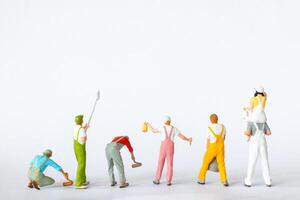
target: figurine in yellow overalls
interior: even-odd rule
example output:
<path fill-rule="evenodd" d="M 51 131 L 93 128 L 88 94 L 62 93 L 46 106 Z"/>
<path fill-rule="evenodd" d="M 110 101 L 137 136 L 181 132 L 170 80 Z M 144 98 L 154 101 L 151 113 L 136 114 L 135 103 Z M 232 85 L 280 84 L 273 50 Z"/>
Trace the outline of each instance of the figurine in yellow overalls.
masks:
<path fill-rule="evenodd" d="M 226 133 L 225 126 L 222 124 L 218 124 L 218 117 L 215 113 L 210 116 L 210 120 L 212 124 L 208 127 L 209 131 L 209 135 L 207 139 L 207 150 L 204 156 L 203 163 L 200 171 L 198 177 L 198 183 L 201 184 L 205 184 L 205 176 L 211 162 L 216 158 L 219 171 L 220 175 L 220 179 L 222 183 L 225 187 L 229 185 L 227 180 L 225 164 L 224 157 L 224 142 Z"/>

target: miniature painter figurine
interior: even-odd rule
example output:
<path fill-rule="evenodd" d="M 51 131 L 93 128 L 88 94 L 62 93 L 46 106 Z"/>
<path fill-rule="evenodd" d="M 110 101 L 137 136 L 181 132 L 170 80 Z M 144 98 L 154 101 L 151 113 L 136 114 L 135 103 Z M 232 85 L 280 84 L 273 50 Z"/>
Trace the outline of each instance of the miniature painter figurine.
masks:
<path fill-rule="evenodd" d="M 146 122 L 150 130 L 154 133 L 160 133 L 162 137 L 162 140 L 160 148 L 160 153 L 158 163 L 155 180 L 152 182 L 155 184 L 160 184 L 160 181 L 165 161 L 167 158 L 167 186 L 171 186 L 172 182 L 173 172 L 173 168 L 174 146 L 174 140 L 176 136 L 180 137 L 183 140 L 187 141 L 191 146 L 192 140 L 192 138 L 188 138 L 181 133 L 177 128 L 171 125 L 171 118 L 167 115 L 163 123 L 165 124 L 162 128 L 158 129 L 152 127 L 151 123 Z"/>
<path fill-rule="evenodd" d="M 249 158 L 248 165 L 247 176 L 244 182 L 244 186 L 251 187 L 251 181 L 254 171 L 256 163 L 258 156 L 261 156 L 262 171 L 265 183 L 268 187 L 271 187 L 271 181 L 270 174 L 268 157 L 267 144 L 266 140 L 265 135 L 271 135 L 271 131 L 267 123 L 262 123 L 248 122 L 248 126 L 245 135 L 249 136 L 250 137 L 249 144 Z"/>
<path fill-rule="evenodd" d="M 226 130 L 224 125 L 218 123 L 218 117 L 215 113 L 210 116 L 211 125 L 209 125 L 208 129 L 207 148 L 206 153 L 205 153 L 202 166 L 198 176 L 198 183 L 201 184 L 205 184 L 205 176 L 211 162 L 215 159 L 216 159 L 220 175 L 220 179 L 221 183 L 225 186 L 229 186 L 227 179 L 225 164 L 224 142 L 226 134 Z"/>
<path fill-rule="evenodd" d="M 74 144 L 74 150 L 77 162 L 78 162 L 77 170 L 76 175 L 75 185 L 77 189 L 86 189 L 89 183 L 86 179 L 86 144 L 87 138 L 86 131 L 89 127 L 88 124 L 84 125 L 83 124 L 83 115 L 79 115 L 75 117 L 75 121 L 76 125 L 74 128 L 73 132 Z"/>
<path fill-rule="evenodd" d="M 108 143 L 105 150 L 108 166 L 108 170 L 111 186 L 115 186 L 117 183 L 115 179 L 114 172 L 114 167 L 115 165 L 117 169 L 119 174 L 120 184 L 120 188 L 124 188 L 130 185 L 126 181 L 124 167 L 123 161 L 121 156 L 120 151 L 124 145 L 127 147 L 131 155 L 132 162 L 136 163 L 132 166 L 133 168 L 141 166 L 141 163 L 136 162 L 132 147 L 128 136 L 118 136 L 113 139 L 109 144 Z"/>
<path fill-rule="evenodd" d="M 44 172 L 48 166 L 50 166 L 62 173 L 62 174 L 68 181 L 68 174 L 62 170 L 61 166 L 60 166 L 51 159 L 50 158 L 52 155 L 52 151 L 48 149 L 43 152 L 43 155 L 38 155 L 34 157 L 30 164 L 30 168 L 28 172 L 28 176 L 29 180 L 28 187 L 31 188 L 40 189 L 40 187 L 48 186 L 54 184 L 55 180 L 52 178 L 45 175 L 44 176 Z"/>

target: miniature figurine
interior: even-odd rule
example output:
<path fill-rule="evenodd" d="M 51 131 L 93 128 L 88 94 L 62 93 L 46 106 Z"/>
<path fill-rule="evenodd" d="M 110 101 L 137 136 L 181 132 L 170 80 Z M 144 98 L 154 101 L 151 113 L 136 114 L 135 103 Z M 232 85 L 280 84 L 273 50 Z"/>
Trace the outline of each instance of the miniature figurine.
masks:
<path fill-rule="evenodd" d="M 267 119 L 264 109 L 266 105 L 267 98 L 267 94 L 262 86 L 258 86 L 260 87 L 255 88 L 255 92 L 254 97 L 252 97 L 250 101 L 250 105 L 248 107 L 244 107 L 244 111 L 246 112 L 246 116 L 245 118 L 247 125 L 248 123 L 249 122 L 260 123 L 264 123 L 268 120 Z M 250 137 L 251 136 L 247 136 L 247 141 L 249 141 Z"/>
<path fill-rule="evenodd" d="M 28 172 L 28 176 L 29 180 L 28 187 L 30 188 L 34 188 L 40 191 L 40 187 L 48 186 L 53 184 L 56 183 L 54 179 L 45 175 L 44 172 L 48 166 L 50 166 L 62 173 L 62 174 L 68 181 L 68 173 L 64 172 L 61 166 L 60 166 L 51 159 L 50 158 L 52 155 L 52 151 L 48 149 L 43 152 L 43 155 L 38 155 L 34 157 L 30 164 L 30 168 Z"/>
<path fill-rule="evenodd" d="M 74 144 L 74 150 L 77 162 L 78 162 L 76 177 L 75 183 L 76 189 L 85 189 L 87 188 L 89 183 L 86 179 L 86 146 L 87 136 L 86 131 L 89 127 L 89 124 L 83 125 L 83 115 L 79 115 L 75 117 L 75 121 L 76 125 L 74 128 L 73 132 Z"/>
<path fill-rule="evenodd" d="M 121 156 L 120 151 L 124 145 L 127 147 L 131 155 L 131 158 L 134 163 L 136 163 L 131 166 L 134 168 L 141 166 L 141 163 L 136 162 L 132 147 L 128 136 L 118 136 L 113 139 L 109 144 L 108 143 L 105 150 L 108 166 L 108 172 L 110 180 L 111 185 L 112 187 L 116 185 L 117 185 L 114 174 L 114 167 L 115 165 L 117 169 L 119 174 L 120 184 L 119 188 L 124 188 L 130 185 L 126 181 L 125 174 L 123 161 Z"/>
<path fill-rule="evenodd" d="M 160 133 L 162 138 L 162 142 L 161 142 L 159 158 L 157 168 L 155 180 L 154 179 L 153 183 L 159 185 L 165 161 L 167 158 L 167 186 L 171 186 L 172 182 L 173 172 L 173 168 L 174 146 L 174 142 L 175 136 L 177 136 L 183 140 L 189 142 L 190 146 L 192 143 L 192 138 L 188 138 L 181 133 L 177 128 L 171 125 L 171 118 L 167 115 L 163 123 L 165 124 L 162 128 L 158 129 L 152 127 L 151 123 L 146 122 L 150 130 L 154 133 Z"/>
<path fill-rule="evenodd" d="M 220 174 L 220 178 L 221 182 L 224 186 L 229 186 L 227 179 L 225 164 L 224 153 L 224 142 L 226 134 L 226 130 L 224 125 L 218 123 L 218 117 L 215 113 L 210 116 L 211 125 L 209 125 L 208 129 L 207 148 L 206 153 L 205 153 L 202 166 L 198 176 L 198 183 L 201 184 L 205 184 L 205 179 L 206 173 L 209 167 L 209 166 L 214 159 L 216 159 L 218 168 Z"/>

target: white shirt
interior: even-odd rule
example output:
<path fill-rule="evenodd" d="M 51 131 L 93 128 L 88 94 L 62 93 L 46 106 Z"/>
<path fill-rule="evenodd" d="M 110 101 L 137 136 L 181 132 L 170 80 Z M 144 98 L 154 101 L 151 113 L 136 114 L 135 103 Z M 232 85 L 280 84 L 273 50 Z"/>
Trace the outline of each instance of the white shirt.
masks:
<path fill-rule="evenodd" d="M 170 135 L 171 142 L 172 141 L 174 141 L 176 135 L 177 136 L 179 133 L 180 135 L 180 131 L 175 127 L 173 127 L 173 130 L 171 134 L 170 133 L 172 126 L 168 125 L 164 125 L 166 128 L 168 137 Z M 161 135 L 161 139 L 163 142 L 166 138 L 165 130 L 163 126 L 162 128 L 159 129 L 159 134 Z"/>
<path fill-rule="evenodd" d="M 77 135 L 79 128 L 81 128 L 78 135 L 78 141 L 80 144 L 84 144 L 85 143 L 80 140 L 81 137 L 85 137 L 87 136 L 86 133 L 85 129 L 83 127 L 82 129 L 80 125 L 76 125 L 73 130 L 73 136 L 74 140 L 77 140 Z"/>
<path fill-rule="evenodd" d="M 221 133 L 222 128 L 222 124 L 211 124 L 210 126 L 214 131 L 216 135 L 220 135 Z M 210 139 L 210 143 L 215 143 L 216 141 L 216 139 L 212 132 L 208 129 L 208 135 L 207 139 Z M 223 134 L 225 138 L 226 133 L 226 129 L 224 125 L 224 127 Z"/>

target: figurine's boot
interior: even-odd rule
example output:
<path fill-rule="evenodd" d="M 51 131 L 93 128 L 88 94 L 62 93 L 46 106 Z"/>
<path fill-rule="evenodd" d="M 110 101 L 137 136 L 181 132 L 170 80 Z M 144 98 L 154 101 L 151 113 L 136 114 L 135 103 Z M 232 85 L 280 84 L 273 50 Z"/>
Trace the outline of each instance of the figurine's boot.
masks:
<path fill-rule="evenodd" d="M 30 188 L 33 188 L 33 184 L 31 180 L 28 184 L 29 189 Z"/>
<path fill-rule="evenodd" d="M 120 186 L 120 188 L 124 188 L 129 186 L 129 183 L 125 182 L 122 182 Z"/>

